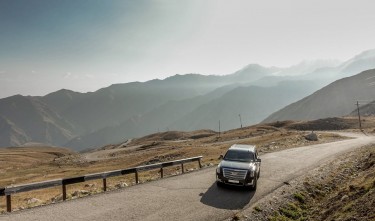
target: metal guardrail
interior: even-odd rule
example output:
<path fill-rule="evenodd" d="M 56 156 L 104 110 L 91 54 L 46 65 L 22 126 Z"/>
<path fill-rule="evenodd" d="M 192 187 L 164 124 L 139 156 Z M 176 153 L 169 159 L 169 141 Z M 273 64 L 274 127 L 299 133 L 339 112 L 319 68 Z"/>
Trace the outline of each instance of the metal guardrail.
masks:
<path fill-rule="evenodd" d="M 66 187 L 67 185 L 79 183 L 91 180 L 103 179 L 103 190 L 107 192 L 107 178 L 129 174 L 135 173 L 135 183 L 138 184 L 139 182 L 138 174 L 139 172 L 151 170 L 160 168 L 160 175 L 162 179 L 164 177 L 163 168 L 177 165 L 181 165 L 182 173 L 184 173 L 184 164 L 191 162 L 198 161 L 200 169 L 202 167 L 201 162 L 202 155 L 195 157 L 178 160 L 160 163 L 141 166 L 119 170 L 109 171 L 98 173 L 89 174 L 82 176 L 67 178 L 51 180 L 26 184 L 5 187 L 0 189 L 0 196 L 6 196 L 6 202 L 7 212 L 12 212 L 11 199 L 11 195 L 13 194 L 35 190 L 42 189 L 59 186 L 62 186 L 62 196 L 64 202 L 67 196 Z"/>

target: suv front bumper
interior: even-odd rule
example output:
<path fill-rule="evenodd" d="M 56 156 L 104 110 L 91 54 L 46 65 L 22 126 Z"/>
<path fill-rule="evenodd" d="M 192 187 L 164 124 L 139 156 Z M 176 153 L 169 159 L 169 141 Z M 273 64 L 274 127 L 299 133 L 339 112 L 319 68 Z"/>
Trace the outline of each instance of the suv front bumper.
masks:
<path fill-rule="evenodd" d="M 231 180 L 223 176 L 222 174 L 216 173 L 216 181 L 224 184 L 240 186 L 253 186 L 254 184 L 254 177 L 246 177 L 246 179 L 238 180 Z"/>

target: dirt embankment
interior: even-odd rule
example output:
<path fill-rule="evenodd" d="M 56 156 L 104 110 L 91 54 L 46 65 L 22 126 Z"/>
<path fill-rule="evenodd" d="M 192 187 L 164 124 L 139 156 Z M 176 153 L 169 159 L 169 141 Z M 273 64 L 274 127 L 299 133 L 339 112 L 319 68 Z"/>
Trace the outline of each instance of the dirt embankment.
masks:
<path fill-rule="evenodd" d="M 268 220 L 272 221 L 305 220 L 341 220 L 345 221 L 360 220 L 375 220 L 375 145 L 370 145 L 353 152 L 342 155 L 339 159 L 322 166 L 312 171 L 303 177 L 294 180 L 282 187 L 253 207 L 233 217 L 234 220 Z"/>

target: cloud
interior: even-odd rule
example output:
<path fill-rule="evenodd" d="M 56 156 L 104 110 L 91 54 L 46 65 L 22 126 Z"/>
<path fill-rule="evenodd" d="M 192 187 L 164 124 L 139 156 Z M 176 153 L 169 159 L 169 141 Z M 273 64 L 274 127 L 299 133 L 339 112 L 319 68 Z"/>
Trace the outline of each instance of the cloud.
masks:
<path fill-rule="evenodd" d="M 72 74 L 71 72 L 68 72 L 64 74 L 63 77 L 64 78 L 69 78 L 73 75 Z"/>
<path fill-rule="evenodd" d="M 78 78 L 78 80 L 91 79 L 95 79 L 96 77 L 95 75 L 91 74 L 74 74 L 70 72 L 66 72 L 63 76 L 64 79 L 73 79 L 77 80 Z"/>
<path fill-rule="evenodd" d="M 85 76 L 84 74 L 85 78 L 90 78 L 91 79 L 95 78 L 95 76 L 91 74 L 85 74 Z"/>
<path fill-rule="evenodd" d="M 12 75 L 12 74 L 2 70 L 0 70 L 0 78 L 1 82 L 0 83 L 9 82 L 16 82 L 14 81 L 19 80 L 19 77 L 16 75 Z"/>

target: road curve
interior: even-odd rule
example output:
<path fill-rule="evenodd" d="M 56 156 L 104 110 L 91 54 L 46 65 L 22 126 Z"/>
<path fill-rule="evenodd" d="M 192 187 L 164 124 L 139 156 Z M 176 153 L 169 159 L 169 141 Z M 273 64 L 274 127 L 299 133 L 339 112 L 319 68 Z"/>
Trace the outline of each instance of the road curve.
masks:
<path fill-rule="evenodd" d="M 356 134 L 348 134 L 356 138 L 332 143 L 322 144 L 284 150 L 279 152 L 269 153 L 262 156 L 261 178 L 258 183 L 258 190 L 254 192 L 238 188 L 218 188 L 215 183 L 215 168 L 209 168 L 179 176 L 176 176 L 123 189 L 42 207 L 17 212 L 0 216 L 0 220 L 8 221 L 19 220 L 36 220 L 41 221 L 48 220 L 211 220 L 222 220 L 231 216 L 236 212 L 250 206 L 263 197 L 279 187 L 285 182 L 297 177 L 344 152 L 375 142 L 375 137 Z"/>

